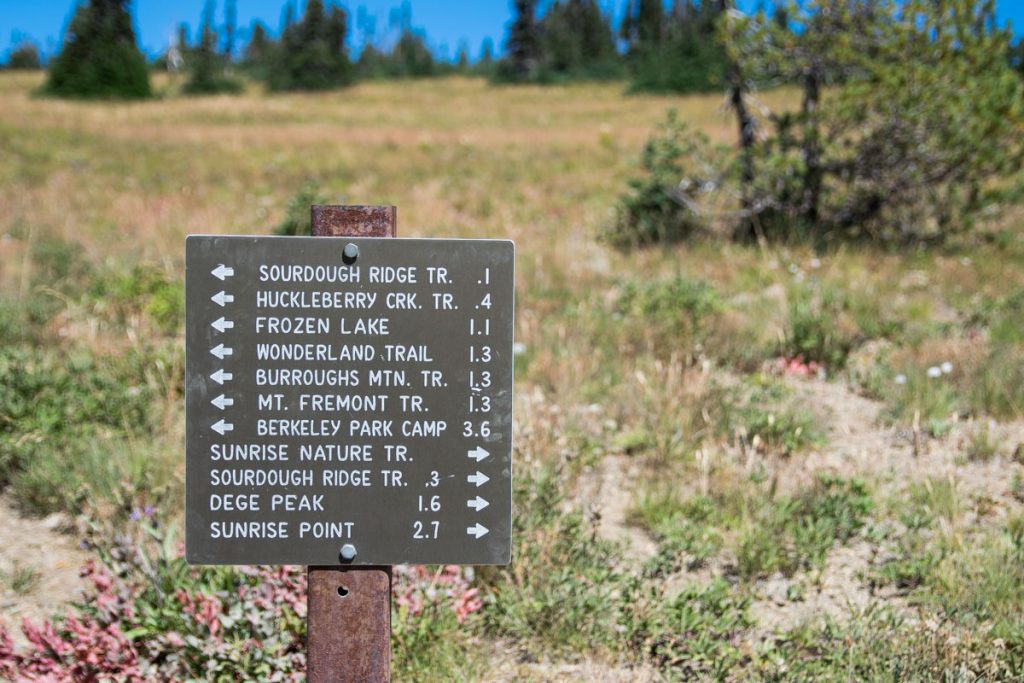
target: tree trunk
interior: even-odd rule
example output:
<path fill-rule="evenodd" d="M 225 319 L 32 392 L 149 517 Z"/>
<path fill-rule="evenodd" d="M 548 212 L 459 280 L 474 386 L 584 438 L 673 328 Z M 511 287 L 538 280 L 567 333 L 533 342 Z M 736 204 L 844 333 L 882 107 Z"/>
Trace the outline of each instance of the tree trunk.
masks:
<path fill-rule="evenodd" d="M 804 81 L 804 96 L 802 108 L 804 124 L 803 149 L 802 154 L 805 166 L 802 217 L 806 223 L 806 228 L 817 233 L 819 227 L 819 209 L 823 174 L 821 166 L 820 137 L 818 114 L 820 95 L 820 75 L 817 67 L 813 66 L 807 71 Z"/>
<path fill-rule="evenodd" d="M 754 164 L 753 151 L 756 135 L 756 122 L 750 113 L 745 103 L 746 86 L 738 65 L 732 63 L 729 68 L 730 102 L 735 113 L 739 131 L 740 159 L 740 176 L 742 217 L 736 231 L 737 236 L 747 239 L 762 237 L 756 223 L 753 198 Z"/>

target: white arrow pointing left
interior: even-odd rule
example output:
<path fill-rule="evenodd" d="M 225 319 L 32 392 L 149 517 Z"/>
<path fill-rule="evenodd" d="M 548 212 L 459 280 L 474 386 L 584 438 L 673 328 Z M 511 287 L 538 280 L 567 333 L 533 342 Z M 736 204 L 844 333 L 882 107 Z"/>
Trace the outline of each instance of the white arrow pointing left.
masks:
<path fill-rule="evenodd" d="M 234 296 L 223 291 L 221 291 L 211 297 L 211 300 L 217 304 L 222 307 L 227 303 L 232 303 L 234 300 Z"/>
<path fill-rule="evenodd" d="M 218 319 L 212 322 L 211 326 L 219 332 L 223 333 L 226 329 L 232 329 L 234 326 L 234 321 L 226 320 L 223 316 Z"/>
<path fill-rule="evenodd" d="M 234 350 L 230 347 L 226 347 L 222 344 L 218 344 L 218 345 L 210 350 L 211 354 L 222 360 L 227 356 L 231 356 Z"/>
<path fill-rule="evenodd" d="M 223 393 L 210 401 L 216 407 L 223 411 L 226 407 L 233 406 L 234 400 L 225 396 Z"/>
<path fill-rule="evenodd" d="M 478 523 L 471 527 L 467 527 L 467 534 L 473 536 L 478 539 L 487 534 L 490 530 Z"/>
<path fill-rule="evenodd" d="M 219 264 L 216 268 L 211 271 L 211 274 L 218 278 L 219 280 L 223 281 L 227 277 L 232 277 L 234 274 L 234 269 L 223 264 Z"/>
<path fill-rule="evenodd" d="M 226 422 L 222 419 L 212 425 L 211 428 L 218 433 L 223 436 L 225 433 L 233 430 L 233 424 Z"/>
<path fill-rule="evenodd" d="M 233 380 L 233 374 L 226 372 L 222 369 L 218 369 L 218 370 L 211 374 L 210 378 L 219 384 L 222 384 L 226 381 Z"/>
<path fill-rule="evenodd" d="M 467 452 L 467 456 L 479 462 L 489 457 L 490 453 L 481 447 L 478 446 L 473 450 Z"/>

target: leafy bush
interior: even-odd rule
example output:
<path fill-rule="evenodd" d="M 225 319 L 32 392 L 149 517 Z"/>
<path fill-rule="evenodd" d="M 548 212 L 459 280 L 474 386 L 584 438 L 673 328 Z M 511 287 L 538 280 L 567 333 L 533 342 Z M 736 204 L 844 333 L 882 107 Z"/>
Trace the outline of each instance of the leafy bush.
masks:
<path fill-rule="evenodd" d="M 63 618 L 22 626 L 30 645 L 24 650 L 14 648 L 9 632 L 0 626 L 0 674 L 5 680 L 148 681 L 305 681 L 306 649 L 306 575 L 303 567 L 187 566 L 174 533 L 158 524 L 153 509 L 135 511 L 131 525 L 120 530 L 100 525 L 93 529 L 101 562 L 88 561 L 82 570 L 88 586 L 80 602 L 73 604 Z M 432 567 L 396 566 L 393 585 L 394 667 L 404 680 L 438 680 L 465 668 L 468 657 L 463 631 L 482 605 L 476 589 L 470 587 L 472 570 L 454 566 Z"/>
<path fill-rule="evenodd" d="M 305 676 L 305 576 L 301 567 L 188 567 L 173 535 L 147 523 L 133 533 L 115 534 L 115 543 L 98 547 L 103 563 L 88 562 L 81 572 L 89 583 L 80 603 L 73 605 L 64 618 L 36 625 L 26 622 L 23 630 L 30 644 L 26 652 L 14 649 L 8 631 L 0 629 L 0 674 L 55 680 L 112 680 L 138 682 L 176 680 L 234 681 L 238 680 L 301 681 Z"/>
<path fill-rule="evenodd" d="M 51 66 L 45 92 L 62 97 L 136 99 L 149 97 L 151 93 L 145 59 L 137 47 L 127 0 L 91 0 L 78 6 L 66 32 L 62 49 Z"/>
<path fill-rule="evenodd" d="M 741 132 L 739 149 L 699 175 L 716 180 L 702 192 L 693 191 L 692 170 L 666 161 L 646 168 L 652 178 L 636 183 L 620 203 L 620 217 L 613 236 L 617 244 L 638 245 L 683 238 L 694 232 L 697 216 L 738 238 L 781 239 L 810 237 L 818 241 L 860 239 L 899 242 L 937 240 L 972 228 L 974 220 L 1000 199 L 985 187 L 1018 173 L 1024 164 L 1024 145 L 1018 131 L 1024 116 L 1024 85 L 1006 62 L 1011 32 L 996 25 L 993 2 L 976 0 L 850 3 L 839 0 L 817 0 L 809 3 L 788 2 L 775 4 L 786 19 L 781 22 L 761 11 L 748 15 L 730 11 L 721 15 L 719 37 L 726 49 L 731 100 Z M 802 88 L 800 106 L 752 117 L 749 92 L 754 82 L 794 82 Z M 666 125 L 649 140 L 646 148 L 695 155 L 705 141 L 676 125 L 671 114 Z M 673 209 L 666 193 L 687 209 Z M 719 193 L 717 204 L 729 210 L 711 210 Z"/>

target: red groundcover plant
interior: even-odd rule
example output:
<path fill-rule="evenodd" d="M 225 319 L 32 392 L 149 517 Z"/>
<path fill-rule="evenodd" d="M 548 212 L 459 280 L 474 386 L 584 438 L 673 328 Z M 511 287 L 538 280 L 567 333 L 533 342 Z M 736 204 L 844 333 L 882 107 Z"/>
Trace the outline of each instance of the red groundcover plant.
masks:
<path fill-rule="evenodd" d="M 29 645 L 16 648 L 8 629 L 0 624 L 0 679 L 36 683 L 77 683 L 212 680 L 300 681 L 305 679 L 305 649 L 306 579 L 303 567 L 190 567 L 184 562 L 181 545 L 158 527 L 147 523 L 127 534 L 116 534 L 112 543 L 96 548 L 100 561 L 88 561 L 81 571 L 88 584 L 80 601 L 70 606 L 65 616 L 37 625 L 25 621 L 21 627 Z M 400 619 L 417 619 L 426 605 L 453 614 L 460 623 L 483 606 L 476 589 L 470 587 L 471 571 L 450 565 L 438 568 L 396 567 L 394 591 Z"/>

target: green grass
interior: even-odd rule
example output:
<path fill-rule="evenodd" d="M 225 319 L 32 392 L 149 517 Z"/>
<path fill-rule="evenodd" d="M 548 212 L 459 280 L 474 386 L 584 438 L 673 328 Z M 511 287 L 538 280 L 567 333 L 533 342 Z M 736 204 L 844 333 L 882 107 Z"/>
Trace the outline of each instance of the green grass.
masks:
<path fill-rule="evenodd" d="M 732 482 L 729 488 L 713 492 L 711 496 L 681 497 L 677 489 L 652 487 L 642 493 L 633 511 L 634 522 L 650 531 L 660 542 L 659 553 L 648 566 L 648 573 L 659 575 L 678 571 L 680 559 L 686 558 L 691 565 L 699 565 L 722 548 L 728 548 L 735 559 L 735 573 L 746 582 L 780 572 L 788 577 L 805 570 L 820 571 L 832 547 L 850 542 L 864 529 L 874 505 L 866 484 L 860 480 L 820 475 L 813 485 L 791 496 L 774 496 L 770 488 L 753 482 Z"/>
<path fill-rule="evenodd" d="M 41 575 L 38 567 L 32 564 L 26 564 L 19 560 L 14 560 L 10 569 L 3 572 L 0 576 L 6 588 L 17 594 L 22 595 L 32 593 L 40 583 Z"/>
<path fill-rule="evenodd" d="M 700 411 L 709 417 L 714 430 L 719 436 L 742 442 L 746 446 L 766 453 L 789 455 L 813 446 L 824 445 L 825 436 L 821 428 L 821 421 L 804 406 L 794 401 L 792 393 L 781 381 L 763 374 L 747 376 L 745 382 L 739 386 L 712 386 L 701 399 Z"/>

